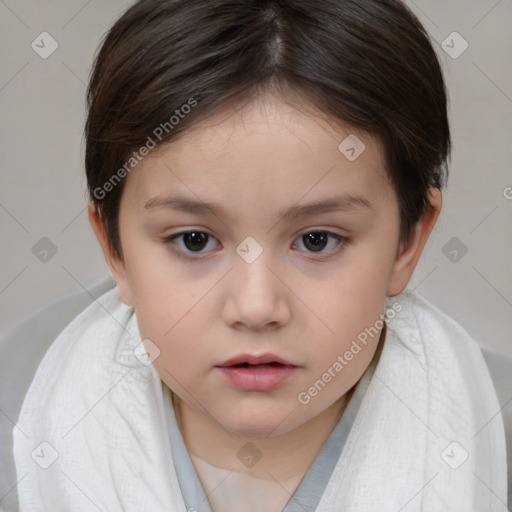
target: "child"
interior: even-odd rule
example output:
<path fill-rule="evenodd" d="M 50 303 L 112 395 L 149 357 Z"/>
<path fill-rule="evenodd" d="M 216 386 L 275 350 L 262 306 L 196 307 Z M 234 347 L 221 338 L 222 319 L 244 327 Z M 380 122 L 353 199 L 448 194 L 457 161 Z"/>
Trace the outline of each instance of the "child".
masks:
<path fill-rule="evenodd" d="M 450 143 L 445 86 L 437 57 L 419 20 L 398 0 L 139 0 L 113 25 L 98 53 L 88 89 L 89 110 L 86 128 L 86 170 L 90 196 L 89 217 L 117 285 L 85 310 L 61 333 L 41 362 L 23 406 L 18 428 L 13 433 L 21 512 L 48 510 L 266 512 L 318 511 L 505 511 L 507 507 L 507 439 L 496 387 L 480 348 L 462 327 L 416 293 L 405 290 L 440 212 Z"/>

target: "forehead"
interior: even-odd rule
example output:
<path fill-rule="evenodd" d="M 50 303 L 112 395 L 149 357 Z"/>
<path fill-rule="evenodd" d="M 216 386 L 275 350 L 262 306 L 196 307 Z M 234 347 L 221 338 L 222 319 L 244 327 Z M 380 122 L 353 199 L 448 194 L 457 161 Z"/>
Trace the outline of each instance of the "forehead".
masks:
<path fill-rule="evenodd" d="M 226 208 L 246 210 L 251 205 L 267 210 L 273 204 L 277 209 L 298 202 L 309 202 L 331 193 L 363 196 L 376 204 L 393 197 L 385 170 L 383 147 L 377 138 L 326 116 L 308 104 L 298 107 L 276 96 L 267 94 L 241 107 L 236 105 L 225 108 L 181 134 L 176 139 L 159 146 L 139 163 L 128 176 L 123 197 L 133 206 L 141 210 L 151 200 L 169 193 L 178 193 L 193 199 L 222 204 Z"/>

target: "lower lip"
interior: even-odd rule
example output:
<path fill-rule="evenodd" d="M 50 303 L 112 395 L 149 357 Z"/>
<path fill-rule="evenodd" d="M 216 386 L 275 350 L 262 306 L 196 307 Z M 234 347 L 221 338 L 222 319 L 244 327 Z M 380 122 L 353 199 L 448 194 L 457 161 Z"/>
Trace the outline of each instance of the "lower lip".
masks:
<path fill-rule="evenodd" d="M 290 377 L 296 367 L 287 365 L 279 366 L 264 366 L 251 368 L 237 367 L 233 366 L 229 367 L 218 367 L 229 382 L 237 388 L 246 391 L 268 391 L 276 388 L 281 385 L 284 381 Z"/>

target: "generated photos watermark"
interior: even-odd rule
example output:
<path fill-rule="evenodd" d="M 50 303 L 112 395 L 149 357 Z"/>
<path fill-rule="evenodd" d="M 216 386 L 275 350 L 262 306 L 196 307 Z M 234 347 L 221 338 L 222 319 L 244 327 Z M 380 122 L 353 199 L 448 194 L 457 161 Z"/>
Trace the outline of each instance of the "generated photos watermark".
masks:
<path fill-rule="evenodd" d="M 170 133 L 191 110 L 199 103 L 192 97 L 184 104 L 180 108 L 175 110 L 175 114 L 170 117 L 168 121 L 162 123 L 152 131 L 152 135 L 148 136 L 145 144 L 141 146 L 138 150 L 133 152 L 129 159 L 112 175 L 110 179 L 101 186 L 96 188 L 93 192 L 94 197 L 98 200 L 102 200 L 106 197 L 107 193 L 111 192 L 138 164 L 145 157 L 163 140 L 164 135 Z"/>
<path fill-rule="evenodd" d="M 362 349 L 362 346 L 366 346 L 371 339 L 380 334 L 385 321 L 393 318 L 402 310 L 402 306 L 399 302 L 395 302 L 384 314 L 379 314 L 380 318 L 375 322 L 373 326 L 365 328 L 352 342 L 349 348 L 343 354 L 338 356 L 331 366 L 306 390 L 301 391 L 297 397 L 300 404 L 306 405 L 326 387 L 328 383 L 338 375 Z"/>

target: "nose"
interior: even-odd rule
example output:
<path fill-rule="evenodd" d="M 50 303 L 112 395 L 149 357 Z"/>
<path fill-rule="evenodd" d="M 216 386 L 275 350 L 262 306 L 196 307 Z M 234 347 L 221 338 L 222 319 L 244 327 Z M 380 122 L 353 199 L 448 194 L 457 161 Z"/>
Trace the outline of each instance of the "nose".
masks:
<path fill-rule="evenodd" d="M 251 264 L 236 256 L 233 263 L 233 268 L 227 277 L 227 292 L 223 310 L 223 319 L 226 324 L 238 330 L 249 330 L 266 331 L 275 330 L 289 322 L 291 316 L 290 305 L 290 291 L 285 285 L 286 280 L 270 257 L 270 252 L 265 251 Z"/>

